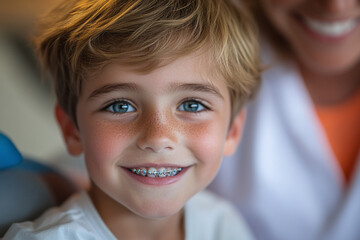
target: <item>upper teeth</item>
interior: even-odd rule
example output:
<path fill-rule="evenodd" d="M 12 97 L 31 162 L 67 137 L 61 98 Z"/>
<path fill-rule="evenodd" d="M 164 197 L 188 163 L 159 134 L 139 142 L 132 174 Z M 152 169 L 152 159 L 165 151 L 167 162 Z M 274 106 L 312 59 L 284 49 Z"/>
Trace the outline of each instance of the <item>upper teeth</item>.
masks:
<path fill-rule="evenodd" d="M 341 21 L 331 22 L 325 22 L 307 18 L 305 18 L 305 22 L 309 28 L 310 28 L 314 31 L 327 36 L 334 37 L 340 36 L 350 32 L 351 31 L 356 27 L 357 23 L 358 22 L 354 19 L 350 19 Z"/>
<path fill-rule="evenodd" d="M 153 168 L 145 169 L 147 168 L 134 168 L 133 167 L 132 172 L 138 175 L 140 175 L 154 178 L 157 177 L 175 176 L 176 175 L 183 169 L 181 168 L 161 168 L 157 169 Z"/>

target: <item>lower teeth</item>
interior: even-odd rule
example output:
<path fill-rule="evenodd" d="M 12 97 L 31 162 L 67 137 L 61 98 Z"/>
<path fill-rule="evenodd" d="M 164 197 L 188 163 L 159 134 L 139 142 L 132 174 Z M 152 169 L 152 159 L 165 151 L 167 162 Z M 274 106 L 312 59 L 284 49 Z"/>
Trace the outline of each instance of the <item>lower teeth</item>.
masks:
<path fill-rule="evenodd" d="M 153 177 L 151 178 L 159 177 L 161 178 L 169 176 L 174 176 L 181 172 L 182 168 L 174 168 L 176 169 L 166 168 L 168 169 L 162 168 L 158 169 L 158 170 L 154 168 L 150 168 L 147 170 L 144 168 L 139 169 L 133 168 L 131 171 L 135 174 L 140 175 L 146 177 Z"/>

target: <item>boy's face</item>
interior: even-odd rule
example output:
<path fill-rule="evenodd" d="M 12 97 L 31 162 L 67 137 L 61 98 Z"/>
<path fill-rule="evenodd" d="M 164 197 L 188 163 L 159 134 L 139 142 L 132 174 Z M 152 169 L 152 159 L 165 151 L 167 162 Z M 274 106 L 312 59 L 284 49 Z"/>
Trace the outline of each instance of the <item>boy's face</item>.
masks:
<path fill-rule="evenodd" d="M 83 152 L 93 185 L 90 193 L 97 207 L 102 204 L 100 199 L 110 198 L 115 206 L 119 207 L 119 203 L 138 215 L 151 218 L 169 216 L 179 211 L 190 197 L 206 187 L 214 177 L 219 167 L 223 154 L 232 154 L 240 137 L 243 115 L 238 115 L 230 128 L 231 103 L 228 89 L 224 80 L 208 73 L 212 70 L 204 55 L 190 55 L 179 59 L 165 66 L 145 74 L 117 64 L 108 65 L 103 71 L 95 77 L 86 81 L 82 89 L 82 93 L 77 106 L 78 131 L 67 116 L 59 117 L 69 152 L 76 154 Z M 164 177 L 153 177 L 149 170 L 167 170 Z M 182 170 L 173 176 L 169 176 L 175 169 Z M 140 174 L 133 173 L 133 169 L 140 170 Z M 146 170 L 145 177 L 141 174 Z"/>

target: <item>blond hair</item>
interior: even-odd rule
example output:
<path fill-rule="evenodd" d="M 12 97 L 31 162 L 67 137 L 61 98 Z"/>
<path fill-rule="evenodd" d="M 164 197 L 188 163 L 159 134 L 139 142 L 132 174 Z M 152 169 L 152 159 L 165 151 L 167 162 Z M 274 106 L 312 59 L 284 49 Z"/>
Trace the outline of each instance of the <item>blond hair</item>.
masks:
<path fill-rule="evenodd" d="M 250 17 L 240 9 L 236 9 L 224 0 L 122 0 L 67 0 L 50 14 L 43 23 L 43 30 L 36 40 L 38 51 L 45 68 L 50 71 L 54 84 L 58 102 L 63 109 L 76 121 L 76 105 L 81 92 L 81 87 L 90 73 L 98 71 L 107 64 L 114 61 L 119 61 L 124 64 L 138 66 L 142 66 L 142 71 L 149 71 L 159 67 L 159 65 L 202 48 L 207 47 L 210 51 L 219 73 L 225 78 L 229 89 L 233 107 L 233 113 L 236 113 L 255 90 L 260 78 L 260 66 L 258 56 L 258 46 L 256 33 Z"/>

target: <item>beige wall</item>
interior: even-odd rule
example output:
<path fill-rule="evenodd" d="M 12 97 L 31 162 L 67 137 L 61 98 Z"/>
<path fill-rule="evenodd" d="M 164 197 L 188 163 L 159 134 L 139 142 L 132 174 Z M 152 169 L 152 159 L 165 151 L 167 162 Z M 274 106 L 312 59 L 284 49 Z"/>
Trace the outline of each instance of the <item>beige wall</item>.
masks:
<path fill-rule="evenodd" d="M 38 17 L 47 12 L 62 1 L 58 0 L 0 0 L 0 24 L 21 26 L 22 25 L 31 25 Z"/>
<path fill-rule="evenodd" d="M 53 116 L 54 97 L 42 82 L 41 78 L 34 65 L 29 64 L 29 59 L 22 53 L 21 48 L 27 48 L 31 50 L 31 46 L 27 39 L 38 17 L 46 12 L 56 4 L 60 0 L 0 0 L 0 131 L 8 135 L 15 143 L 23 155 L 33 158 L 40 161 L 52 161 L 60 156 L 65 155 L 66 153 L 59 131 Z M 23 40 L 23 45 L 18 43 L 14 45 L 14 36 Z"/>

